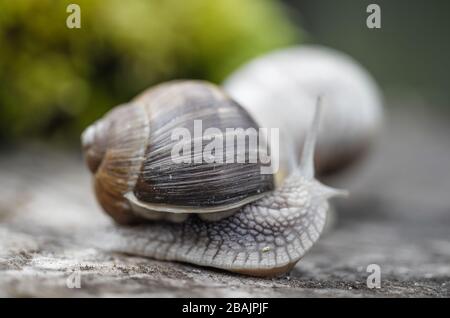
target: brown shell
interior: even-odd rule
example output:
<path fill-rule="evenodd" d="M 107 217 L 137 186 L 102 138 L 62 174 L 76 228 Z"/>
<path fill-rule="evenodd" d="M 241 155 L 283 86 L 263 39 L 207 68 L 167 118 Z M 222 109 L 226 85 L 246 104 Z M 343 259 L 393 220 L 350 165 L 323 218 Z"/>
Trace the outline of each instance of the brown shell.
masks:
<path fill-rule="evenodd" d="M 260 148 L 249 145 L 246 149 L 246 161 L 242 163 L 193 163 L 176 163 L 172 160 L 171 151 L 178 140 L 172 140 L 172 131 L 176 128 L 186 128 L 194 137 L 194 120 L 202 120 L 202 132 L 211 127 L 224 131 L 228 128 L 253 128 L 258 132 L 258 126 L 243 108 L 224 94 L 215 85 L 198 81 L 179 81 L 162 84 L 143 93 L 129 104 L 117 107 L 111 111 L 83 136 L 83 143 L 88 164 L 95 174 L 95 187 L 97 198 L 104 209 L 119 223 L 128 223 L 137 220 L 136 213 L 126 196 L 131 192 L 139 202 L 150 204 L 157 212 L 160 208 L 170 207 L 174 206 L 191 213 L 202 213 L 202 208 L 222 211 L 222 207 L 237 206 L 242 202 L 247 202 L 274 188 L 273 175 L 260 174 L 261 163 L 248 163 L 248 154 L 253 151 L 258 152 Z M 228 155 L 232 150 L 235 156 L 237 152 L 235 144 L 232 149 L 224 144 L 223 152 Z M 202 148 L 211 141 L 203 136 L 201 142 Z M 193 146 L 192 159 L 199 154 Z M 101 164 L 96 163 L 101 157 Z"/>

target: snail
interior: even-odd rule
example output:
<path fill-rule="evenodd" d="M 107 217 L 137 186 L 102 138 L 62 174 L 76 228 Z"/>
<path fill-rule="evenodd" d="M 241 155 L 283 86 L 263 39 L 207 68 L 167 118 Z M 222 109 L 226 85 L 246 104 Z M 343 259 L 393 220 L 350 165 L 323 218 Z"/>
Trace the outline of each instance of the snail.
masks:
<path fill-rule="evenodd" d="M 276 127 L 274 123 L 267 122 L 247 103 L 238 103 L 218 86 L 202 81 L 174 81 L 150 88 L 129 103 L 116 107 L 82 133 L 82 145 L 87 164 L 93 175 L 95 192 L 100 205 L 119 224 L 111 229 L 113 235 L 109 241 L 116 251 L 163 260 L 185 262 L 255 276 L 275 276 L 289 271 L 315 243 L 323 230 L 329 205 L 328 200 L 337 196 L 345 196 L 347 192 L 324 185 L 316 179 L 314 166 L 326 159 L 314 157 L 315 145 L 327 123 L 321 120 L 322 108 L 325 116 L 330 110 L 328 91 L 325 98 L 316 98 L 308 124 L 298 110 L 289 106 L 296 116 L 289 122 L 289 126 L 297 119 L 301 129 L 295 130 L 295 124 L 288 127 L 291 132 L 300 132 L 299 136 L 279 140 L 281 153 L 295 163 L 284 169 L 287 175 L 280 178 L 274 174 L 262 174 L 263 162 L 228 163 L 202 162 L 173 162 L 173 149 L 177 142 L 172 136 L 173 130 L 183 126 L 189 132 L 195 132 L 195 120 L 202 120 L 203 128 L 243 128 Z M 261 143 L 244 149 L 247 156 L 253 153 L 260 155 L 267 136 L 259 131 L 255 133 Z M 274 117 L 286 115 L 263 106 L 262 111 L 270 111 Z M 200 149 L 211 139 L 211 135 L 202 135 Z M 305 104 L 314 92 L 310 91 L 298 100 Z M 224 146 L 225 156 L 237 148 Z M 191 159 L 200 156 L 195 147 Z M 273 150 L 278 146 L 270 141 Z M 123 224 L 135 224 L 132 228 Z M 302 150 L 296 149 L 301 142 Z M 225 87 L 232 87 L 229 81 Z"/>
<path fill-rule="evenodd" d="M 264 127 L 280 127 L 279 161 L 285 175 L 294 169 L 300 155 L 308 124 L 311 120 L 315 109 L 315 99 L 318 94 L 325 94 L 323 118 L 317 144 L 316 166 L 319 177 L 325 176 L 342 171 L 365 154 L 380 130 L 382 122 L 382 97 L 377 85 L 369 73 L 350 56 L 329 48 L 311 45 L 306 45 L 278 50 L 252 60 L 238 69 L 225 80 L 223 85 L 224 89 L 232 98 L 245 107 L 258 124 Z"/>
<path fill-rule="evenodd" d="M 129 104 L 116 108 L 84 132 L 82 138 L 87 163 L 94 175 L 94 181 L 97 197 L 102 207 L 119 222 L 125 223 L 134 214 L 154 221 L 132 228 L 118 228 L 117 233 L 129 233 L 124 235 L 121 249 L 125 252 L 165 260 L 182 261 L 257 276 L 270 276 L 286 272 L 299 260 L 318 238 L 323 228 L 328 207 L 327 199 L 345 193 L 328 187 L 314 179 L 313 154 L 321 107 L 318 106 L 315 118 L 306 141 L 300 166 L 273 191 L 273 175 L 261 175 L 254 164 L 220 166 L 226 173 L 213 174 L 215 169 L 204 163 L 194 167 L 199 170 L 190 171 L 191 165 L 171 163 L 161 152 L 168 151 L 169 131 L 182 122 L 188 123 L 199 116 L 216 124 L 231 124 L 227 119 L 239 120 L 240 125 L 255 125 L 252 120 L 243 109 L 214 86 L 203 82 L 188 81 L 164 84 L 152 89 Z M 222 187 L 214 187 L 213 191 L 225 191 L 222 195 L 216 194 L 217 204 L 206 206 L 207 212 L 203 212 L 201 205 L 208 201 L 209 193 L 191 193 L 192 186 L 207 192 L 212 177 L 221 177 Z M 174 177 L 171 184 L 164 176 L 169 173 L 180 173 L 182 177 Z M 261 179 L 262 183 L 254 183 L 251 177 L 244 178 L 252 173 Z M 156 183 L 149 187 L 146 179 L 154 174 Z M 222 213 L 221 217 L 204 218 L 204 215 Z M 237 195 L 231 196 L 226 186 L 232 186 Z M 154 166 L 171 165 L 169 172 Z M 250 194 L 241 199 L 240 190 L 245 190 Z M 184 206 L 176 205 L 180 200 L 185 200 Z M 200 182 L 189 182 L 186 177 L 192 178 Z M 164 194 L 168 202 L 160 203 Z M 249 169 L 243 175 L 240 169 Z M 142 196 L 141 190 L 150 192 Z M 177 182 L 182 183 L 179 190 Z"/>

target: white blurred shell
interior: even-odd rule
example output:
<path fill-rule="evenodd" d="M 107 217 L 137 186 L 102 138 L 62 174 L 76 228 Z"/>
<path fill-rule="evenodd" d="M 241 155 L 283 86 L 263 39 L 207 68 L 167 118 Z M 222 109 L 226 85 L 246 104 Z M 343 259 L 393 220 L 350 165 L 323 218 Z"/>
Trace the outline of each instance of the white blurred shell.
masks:
<path fill-rule="evenodd" d="M 224 83 L 225 90 L 239 103 L 247 109 L 260 126 L 268 128 L 280 128 L 280 166 L 289 172 L 300 156 L 305 133 L 313 116 L 316 99 L 321 94 L 324 98 L 324 112 L 317 145 L 318 170 L 319 174 L 335 170 L 351 161 L 366 149 L 380 128 L 382 116 L 382 100 L 378 87 L 368 72 L 349 56 L 332 49 L 316 46 L 299 46 L 273 52 L 251 61 L 232 74 Z"/>

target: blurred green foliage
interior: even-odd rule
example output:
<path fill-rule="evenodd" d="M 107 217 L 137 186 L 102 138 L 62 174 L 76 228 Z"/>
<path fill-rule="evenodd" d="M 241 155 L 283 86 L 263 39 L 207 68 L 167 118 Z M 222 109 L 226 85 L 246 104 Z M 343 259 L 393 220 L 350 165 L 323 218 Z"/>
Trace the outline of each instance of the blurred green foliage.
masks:
<path fill-rule="evenodd" d="M 300 41 L 301 34 L 286 17 L 286 13 L 279 2 L 268 0 L 138 0 L 123 1 L 79 0 L 75 1 L 21 0 L 21 1 L 0 1 L 0 137 L 12 140 L 30 137 L 49 137 L 75 141 L 84 127 L 115 105 L 126 102 L 140 91 L 153 84 L 175 78 L 199 78 L 219 82 L 236 67 L 250 58 L 274 48 L 291 44 Z M 81 29 L 67 29 L 66 24 L 68 3 L 78 3 L 81 8 Z"/>

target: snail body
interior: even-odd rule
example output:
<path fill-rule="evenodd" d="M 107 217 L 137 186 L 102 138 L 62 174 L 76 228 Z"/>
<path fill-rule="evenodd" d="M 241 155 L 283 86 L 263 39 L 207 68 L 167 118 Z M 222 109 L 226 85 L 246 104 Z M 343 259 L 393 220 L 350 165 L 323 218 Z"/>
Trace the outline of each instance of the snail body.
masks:
<path fill-rule="evenodd" d="M 326 200 L 340 193 L 324 186 L 317 181 L 304 178 L 298 172 L 285 179 L 282 186 L 261 199 L 243 206 L 237 213 L 215 222 L 209 222 L 193 217 L 181 223 L 153 223 L 131 228 L 114 228 L 113 249 L 122 252 L 161 260 L 186 262 L 197 265 L 217 268 L 233 272 L 254 276 L 274 276 L 288 272 L 305 254 L 319 238 L 324 226 L 329 206 Z"/>

